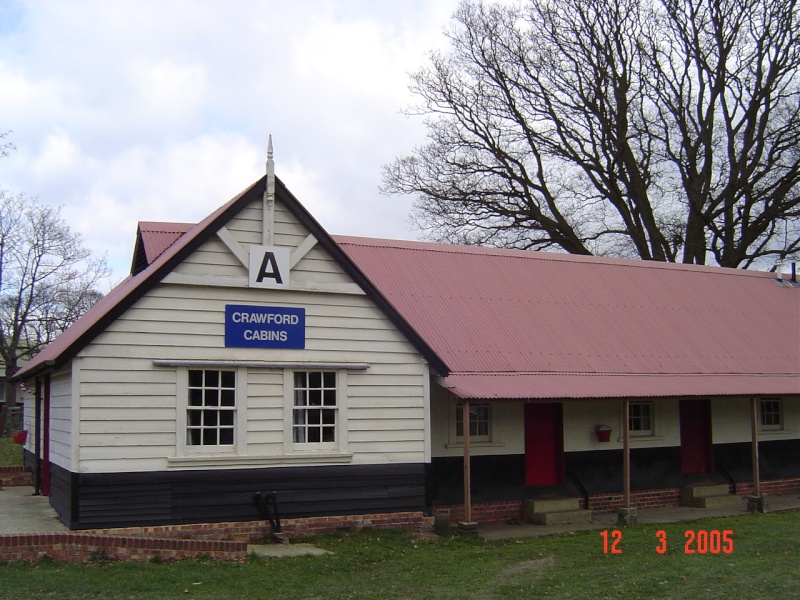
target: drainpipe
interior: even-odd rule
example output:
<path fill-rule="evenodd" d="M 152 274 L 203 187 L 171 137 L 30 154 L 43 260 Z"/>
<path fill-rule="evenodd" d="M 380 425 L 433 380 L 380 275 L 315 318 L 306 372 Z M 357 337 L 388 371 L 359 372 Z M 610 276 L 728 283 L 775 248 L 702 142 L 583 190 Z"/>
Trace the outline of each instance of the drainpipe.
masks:
<path fill-rule="evenodd" d="M 41 495 L 41 463 L 40 459 L 41 449 L 41 433 L 42 389 L 41 380 L 37 377 L 35 380 L 35 404 L 34 427 L 35 442 L 34 445 L 34 467 L 35 471 L 34 484 L 34 495 Z"/>
<path fill-rule="evenodd" d="M 464 455 L 463 459 L 464 465 L 464 499 L 465 523 L 472 523 L 471 488 L 470 445 L 470 423 L 469 400 L 465 399 L 462 405 L 462 410 L 463 436 L 464 442 L 463 449 Z"/>
<path fill-rule="evenodd" d="M 630 487 L 630 458 L 629 435 L 629 399 L 623 400 L 623 425 L 622 429 L 623 443 L 623 508 L 631 508 Z"/>
<path fill-rule="evenodd" d="M 618 524 L 627 526 L 636 525 L 638 521 L 637 509 L 631 506 L 630 471 L 629 423 L 629 399 L 626 398 L 621 401 L 622 418 L 623 462 L 623 507 L 618 510 Z"/>
<path fill-rule="evenodd" d="M 758 409 L 757 398 L 751 397 L 750 401 L 751 407 L 751 438 L 753 483 L 754 487 L 753 495 L 748 498 L 747 508 L 751 512 L 767 512 L 766 499 L 761 495 L 760 484 L 759 451 L 758 444 Z"/>
<path fill-rule="evenodd" d="M 45 375 L 44 382 L 44 410 L 43 415 L 44 419 L 43 428 L 43 440 L 42 455 L 43 459 L 42 478 L 42 494 L 49 497 L 50 485 L 50 420 L 51 398 L 51 376 L 49 372 Z"/>

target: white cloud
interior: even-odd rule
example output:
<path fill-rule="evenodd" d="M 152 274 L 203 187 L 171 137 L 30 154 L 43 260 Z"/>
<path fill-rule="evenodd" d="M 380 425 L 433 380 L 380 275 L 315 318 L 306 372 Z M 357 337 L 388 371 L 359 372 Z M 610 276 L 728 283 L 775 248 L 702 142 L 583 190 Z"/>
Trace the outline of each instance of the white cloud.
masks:
<path fill-rule="evenodd" d="M 19 150 L 0 162 L 0 187 L 39 196 L 45 202 L 64 205 L 63 215 L 95 252 L 107 252 L 118 275 L 129 266 L 136 220 L 198 221 L 263 174 L 267 133 L 273 133 L 277 174 L 330 232 L 406 238 L 409 199 L 389 199 L 379 196 L 380 166 L 424 141 L 422 124 L 398 114 L 410 101 L 407 74 L 424 63 L 426 51 L 443 43 L 442 33 L 457 0 L 378 2 L 371 0 L 170 1 L 30 0 L 13 5 L 16 12 L 0 24 L 0 87 L 4 91 L 0 131 L 13 130 L 11 140 Z"/>

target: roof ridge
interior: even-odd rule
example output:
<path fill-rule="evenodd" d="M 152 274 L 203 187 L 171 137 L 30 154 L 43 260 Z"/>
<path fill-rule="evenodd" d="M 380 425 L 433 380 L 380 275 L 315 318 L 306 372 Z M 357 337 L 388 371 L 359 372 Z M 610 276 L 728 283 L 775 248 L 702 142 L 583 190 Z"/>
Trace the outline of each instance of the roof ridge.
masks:
<path fill-rule="evenodd" d="M 403 240 L 340 235 L 332 235 L 333 239 L 339 244 L 355 246 L 404 250 L 421 252 L 425 251 L 447 253 L 457 255 L 471 255 L 494 256 L 527 260 L 548 260 L 584 264 L 589 264 L 649 269 L 661 269 L 690 272 L 751 277 L 775 277 L 772 273 L 765 271 L 742 269 L 712 265 L 703 265 L 613 257 L 598 255 L 588 255 L 486 246 L 475 246 L 416 240 Z"/>

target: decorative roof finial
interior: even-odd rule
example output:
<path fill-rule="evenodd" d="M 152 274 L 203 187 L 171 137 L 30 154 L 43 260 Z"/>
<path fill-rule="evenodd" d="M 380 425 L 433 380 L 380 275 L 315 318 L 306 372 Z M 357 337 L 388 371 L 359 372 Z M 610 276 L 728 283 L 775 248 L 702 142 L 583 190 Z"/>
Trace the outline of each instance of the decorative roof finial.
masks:
<path fill-rule="evenodd" d="M 266 189 L 264 195 L 263 211 L 264 215 L 263 232 L 263 245 L 268 246 L 273 244 L 274 212 L 275 190 L 275 179 L 272 138 L 270 133 L 268 140 L 266 168 Z"/>

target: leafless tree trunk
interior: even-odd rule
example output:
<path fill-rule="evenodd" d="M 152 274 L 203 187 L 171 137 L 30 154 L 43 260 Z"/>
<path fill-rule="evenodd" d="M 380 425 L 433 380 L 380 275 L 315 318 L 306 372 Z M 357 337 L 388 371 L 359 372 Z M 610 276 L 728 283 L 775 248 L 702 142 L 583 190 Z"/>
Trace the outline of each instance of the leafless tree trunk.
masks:
<path fill-rule="evenodd" d="M 800 249 L 800 27 L 796 0 L 531 0 L 521 6 L 476 4 L 466 0 L 459 7 L 449 34 L 451 52 L 430 54 L 430 64 L 412 76 L 412 89 L 422 101 L 408 112 L 427 117 L 429 143 L 384 168 L 384 192 L 416 195 L 415 219 L 431 238 L 441 241 L 631 257 L 654 260 L 743 267 L 796 255 Z"/>

